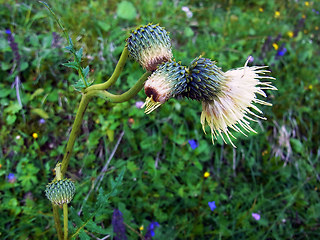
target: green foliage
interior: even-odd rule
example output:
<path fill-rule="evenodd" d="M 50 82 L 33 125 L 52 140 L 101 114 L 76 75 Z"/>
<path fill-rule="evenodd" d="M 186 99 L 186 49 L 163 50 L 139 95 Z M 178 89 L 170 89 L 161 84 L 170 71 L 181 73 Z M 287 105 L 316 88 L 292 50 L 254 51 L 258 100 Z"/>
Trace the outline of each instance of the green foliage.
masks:
<path fill-rule="evenodd" d="M 52 1 L 51 6 L 71 36 L 67 40 L 46 8 L 37 2 L 2 1 L 0 11 L 0 69 L 0 165 L 0 239 L 56 239 L 51 205 L 44 195 L 45 186 L 54 177 L 52 169 L 62 158 L 80 98 L 72 85 L 81 90 L 85 81 L 73 69 L 80 70 L 88 84 L 105 82 L 112 73 L 131 30 L 142 24 L 159 23 L 169 31 L 175 59 L 186 65 L 201 54 L 216 61 L 223 71 L 242 66 L 249 55 L 254 57 L 253 65 L 270 65 L 278 92 L 268 92 L 268 100 L 274 106 L 262 108 L 267 121 L 252 124 L 258 133 L 245 137 L 237 134 L 236 150 L 220 141 L 212 145 L 210 137 L 203 134 L 200 123 L 201 103 L 189 100 L 170 100 L 149 116 L 135 106 L 135 101 L 144 101 L 146 95 L 142 90 L 134 100 L 119 104 L 108 103 L 101 99 L 92 99 L 87 109 L 79 137 L 76 142 L 67 175 L 76 181 L 77 192 L 70 206 L 70 235 L 79 230 L 79 239 L 112 236 L 111 222 L 113 209 L 118 208 L 123 214 L 124 222 L 136 231 L 143 225 L 142 235 L 146 235 L 148 224 L 152 221 L 160 222 L 153 239 L 218 239 L 222 238 L 241 239 L 318 239 L 320 203 L 319 192 L 319 131 L 320 79 L 319 16 L 320 6 L 318 2 L 288 1 L 222 1 L 126 1 L 102 0 L 97 1 Z M 130 88 L 144 72 L 138 64 L 128 60 L 123 73 L 110 91 L 119 95 Z M 5 31 L 8 27 L 13 34 L 20 56 L 19 70 Z M 115 151 L 98 191 L 91 188 L 114 150 Z M 139 239 L 137 233 L 127 228 L 128 239 Z M 197 140 L 199 146 L 193 150 L 188 143 L 189 138 Z M 182 6 L 188 6 L 193 16 L 188 18 Z M 208 201 L 215 201 L 217 208 L 211 212 Z M 283 46 L 288 49 L 282 57 L 278 55 Z M 253 212 L 261 215 L 259 222 L 252 217 Z M 9 173 L 14 173 L 15 179 L 8 181 Z M 205 179 L 203 175 L 207 170 L 212 175 Z M 18 75 L 21 85 L 13 85 Z M 21 105 L 17 99 L 19 89 Z M 38 138 L 32 136 L 37 132 Z"/>

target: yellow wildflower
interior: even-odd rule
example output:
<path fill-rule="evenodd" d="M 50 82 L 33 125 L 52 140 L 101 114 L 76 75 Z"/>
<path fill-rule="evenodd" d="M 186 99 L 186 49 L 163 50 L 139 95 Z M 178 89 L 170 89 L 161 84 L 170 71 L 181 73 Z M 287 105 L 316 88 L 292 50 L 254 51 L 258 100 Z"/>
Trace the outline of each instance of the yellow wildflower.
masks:
<path fill-rule="evenodd" d="M 315 26 L 315 30 L 319 30 L 319 27 L 317 26 Z"/>
<path fill-rule="evenodd" d="M 304 20 L 306 17 L 306 15 L 303 14 L 302 17 Z"/>
<path fill-rule="evenodd" d="M 264 10 L 264 9 L 260 7 L 259 10 L 259 12 L 263 12 Z"/>
<path fill-rule="evenodd" d="M 311 84 L 308 86 L 309 90 L 312 90 L 313 89 L 313 85 Z"/>
<path fill-rule="evenodd" d="M 305 6 L 309 6 L 309 2 L 307 0 L 305 3 Z"/>
<path fill-rule="evenodd" d="M 144 230 L 144 226 L 142 224 L 139 228 L 140 231 L 143 231 Z"/>
<path fill-rule="evenodd" d="M 294 35 L 293 31 L 289 31 L 287 34 L 290 38 L 294 37 Z"/>
<path fill-rule="evenodd" d="M 38 134 L 37 133 L 33 133 L 32 136 L 35 140 L 36 139 L 38 138 Z"/>
<path fill-rule="evenodd" d="M 204 174 L 204 178 L 208 178 L 210 175 L 210 173 L 206 171 Z"/>
<path fill-rule="evenodd" d="M 280 12 L 278 11 L 276 11 L 274 15 L 275 19 L 276 18 L 280 17 Z"/>
<path fill-rule="evenodd" d="M 278 50 L 279 47 L 277 43 L 273 43 L 272 45 L 275 50 Z"/>
<path fill-rule="evenodd" d="M 264 156 L 268 154 L 268 150 L 265 150 L 262 152 L 262 156 Z"/>

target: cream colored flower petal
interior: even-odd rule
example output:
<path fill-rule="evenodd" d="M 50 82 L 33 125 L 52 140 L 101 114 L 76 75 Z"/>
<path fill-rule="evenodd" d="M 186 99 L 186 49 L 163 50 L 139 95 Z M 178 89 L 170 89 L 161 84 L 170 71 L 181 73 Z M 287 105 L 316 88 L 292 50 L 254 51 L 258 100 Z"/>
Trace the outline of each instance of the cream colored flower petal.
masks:
<path fill-rule="evenodd" d="M 225 136 L 227 140 L 235 147 L 230 137 L 235 138 L 231 133 L 230 129 L 245 135 L 241 128 L 248 132 L 255 132 L 250 125 L 250 121 L 256 121 L 252 117 L 263 119 L 267 119 L 249 110 L 254 109 L 257 113 L 262 114 L 262 112 L 258 107 L 254 105 L 256 103 L 270 106 L 273 105 L 257 98 L 257 94 L 266 97 L 264 90 L 278 90 L 268 82 L 260 82 L 260 79 L 275 79 L 268 76 L 263 76 L 270 71 L 265 70 L 266 66 L 257 66 L 249 67 L 245 65 L 245 67 L 227 71 L 223 74 L 226 80 L 223 84 L 222 91 L 211 101 L 205 101 L 202 103 L 203 109 L 200 120 L 205 133 L 205 125 L 208 124 L 211 130 L 212 140 L 217 139 L 217 136 L 220 136 L 226 144 Z"/>

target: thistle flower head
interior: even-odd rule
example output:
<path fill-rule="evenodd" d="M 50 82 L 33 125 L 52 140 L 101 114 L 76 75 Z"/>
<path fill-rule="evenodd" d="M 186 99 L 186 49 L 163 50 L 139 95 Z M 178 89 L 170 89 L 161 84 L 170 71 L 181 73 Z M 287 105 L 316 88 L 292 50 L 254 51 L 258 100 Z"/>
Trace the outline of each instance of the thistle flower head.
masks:
<path fill-rule="evenodd" d="M 261 82 L 260 79 L 275 79 L 264 75 L 270 71 L 265 70 L 266 66 L 259 66 L 247 67 L 247 61 L 244 67 L 227 71 L 223 75 L 225 80 L 221 84 L 220 90 L 212 100 L 206 100 L 201 103 L 203 108 L 201 116 L 201 122 L 204 132 L 206 123 L 208 124 L 211 130 L 212 140 L 213 142 L 219 134 L 226 144 L 223 134 L 227 137 L 228 141 L 235 147 L 230 138 L 230 136 L 235 138 L 230 131 L 230 129 L 243 134 L 246 135 L 241 129 L 241 128 L 248 132 L 255 132 L 250 126 L 250 121 L 257 121 L 251 118 L 251 116 L 257 117 L 262 119 L 266 119 L 258 115 L 263 113 L 260 109 L 254 105 L 255 103 L 272 106 L 273 105 L 257 98 L 257 94 L 266 97 L 264 90 L 278 90 L 268 82 Z M 250 110 L 255 110 L 258 114 Z"/>
<path fill-rule="evenodd" d="M 46 187 L 46 188 L 45 192 L 47 197 L 52 203 L 56 205 L 60 205 L 66 203 L 70 203 L 75 193 L 75 184 L 69 179 L 62 179 L 49 183 Z"/>
<path fill-rule="evenodd" d="M 160 64 L 157 69 L 147 80 L 144 87 L 147 98 L 144 105 L 146 108 L 145 112 L 148 114 L 150 113 L 170 98 L 174 97 L 180 94 L 186 90 L 187 83 L 186 82 L 186 68 L 179 63 L 172 61 L 164 63 Z"/>
<path fill-rule="evenodd" d="M 168 33 L 163 28 L 158 25 L 148 24 L 149 25 L 142 26 L 132 31 L 131 35 L 127 38 L 127 45 L 130 55 L 143 66 L 146 70 L 151 71 L 156 70 L 157 66 L 162 63 L 168 61 L 172 58 L 171 42 Z"/>
<path fill-rule="evenodd" d="M 200 56 L 192 61 L 189 67 L 189 74 L 187 78 L 187 91 L 183 93 L 184 96 L 194 100 L 203 101 L 209 101 L 213 99 L 221 90 L 222 82 L 226 81 L 225 80 L 223 73 L 220 68 L 217 67 L 214 62 L 209 59 L 203 58 Z"/>

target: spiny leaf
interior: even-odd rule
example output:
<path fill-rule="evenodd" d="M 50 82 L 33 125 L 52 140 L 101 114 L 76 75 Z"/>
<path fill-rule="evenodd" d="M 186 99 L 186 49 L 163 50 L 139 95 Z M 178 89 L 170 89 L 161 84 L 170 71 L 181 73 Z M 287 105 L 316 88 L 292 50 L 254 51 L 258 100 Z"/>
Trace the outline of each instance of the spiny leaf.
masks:
<path fill-rule="evenodd" d="M 76 52 L 76 56 L 78 59 L 78 61 L 80 61 L 82 57 L 83 53 L 83 48 L 82 47 Z"/>
<path fill-rule="evenodd" d="M 69 62 L 67 63 L 62 63 L 62 65 L 68 67 L 73 68 L 77 70 L 79 69 L 79 66 L 77 62 Z"/>
<path fill-rule="evenodd" d="M 84 69 L 83 70 L 83 74 L 86 79 L 89 72 L 90 68 L 89 70 L 89 66 L 88 66 Z"/>

